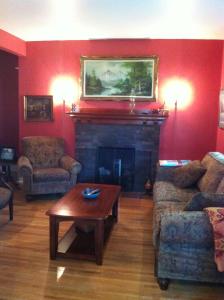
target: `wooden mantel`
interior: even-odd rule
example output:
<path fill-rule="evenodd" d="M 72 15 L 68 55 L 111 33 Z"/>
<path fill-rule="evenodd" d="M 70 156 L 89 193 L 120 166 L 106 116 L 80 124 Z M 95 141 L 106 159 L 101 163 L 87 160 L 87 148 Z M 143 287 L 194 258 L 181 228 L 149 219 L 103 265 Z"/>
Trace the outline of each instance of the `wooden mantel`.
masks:
<path fill-rule="evenodd" d="M 110 109 L 83 108 L 76 112 L 69 112 L 65 113 L 73 118 L 75 122 L 102 123 L 122 124 L 151 125 L 158 124 L 162 124 L 164 120 L 166 120 L 168 116 L 168 111 L 150 110 L 136 110 L 133 112 L 128 111 L 130 110 Z"/>

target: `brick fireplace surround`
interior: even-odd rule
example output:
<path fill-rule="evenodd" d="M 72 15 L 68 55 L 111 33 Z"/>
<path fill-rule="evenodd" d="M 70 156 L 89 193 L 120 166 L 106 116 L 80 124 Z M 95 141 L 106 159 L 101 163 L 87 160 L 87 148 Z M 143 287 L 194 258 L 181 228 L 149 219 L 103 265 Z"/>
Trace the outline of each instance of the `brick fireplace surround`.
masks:
<path fill-rule="evenodd" d="M 79 112 L 68 114 L 74 119 L 75 125 L 75 135 L 76 159 L 81 162 L 83 168 L 79 178 L 79 182 L 97 182 L 96 166 L 98 158 L 98 147 L 135 148 L 134 180 L 133 187 L 133 192 L 143 192 L 145 184 L 148 179 L 154 182 L 156 166 L 158 159 L 160 126 L 167 117 L 160 113 L 153 114 L 150 112 L 141 112 L 130 113 L 129 111 L 122 110 L 83 109 Z"/>

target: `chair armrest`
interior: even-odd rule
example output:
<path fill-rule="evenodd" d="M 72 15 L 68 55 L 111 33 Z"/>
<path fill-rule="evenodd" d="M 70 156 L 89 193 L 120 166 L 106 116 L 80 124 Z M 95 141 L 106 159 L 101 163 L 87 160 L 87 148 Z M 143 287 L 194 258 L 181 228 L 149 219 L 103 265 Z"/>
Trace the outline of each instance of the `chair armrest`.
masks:
<path fill-rule="evenodd" d="M 33 173 L 33 168 L 29 160 L 26 156 L 21 156 L 18 160 L 17 164 L 19 173 L 23 176 L 24 175 L 30 175 L 30 177 Z"/>
<path fill-rule="evenodd" d="M 191 244 L 199 246 L 209 246 L 213 245 L 213 235 L 212 228 L 210 224 L 209 220 L 205 212 L 200 212 L 173 212 L 164 214 L 161 218 L 160 237 L 160 243 L 179 244 Z"/>
<path fill-rule="evenodd" d="M 68 171 L 73 174 L 77 175 L 81 170 L 81 164 L 77 161 L 71 157 L 67 155 L 65 155 L 61 157 L 60 162 L 60 166 Z"/>

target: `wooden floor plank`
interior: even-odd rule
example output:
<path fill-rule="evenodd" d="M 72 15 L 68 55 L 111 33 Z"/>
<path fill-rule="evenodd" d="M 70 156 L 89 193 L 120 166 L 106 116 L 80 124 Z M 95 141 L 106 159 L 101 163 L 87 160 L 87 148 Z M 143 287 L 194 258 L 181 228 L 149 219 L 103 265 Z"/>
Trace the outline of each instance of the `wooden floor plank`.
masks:
<path fill-rule="evenodd" d="M 161 291 L 154 277 L 154 254 L 151 237 L 152 231 L 152 215 L 153 203 L 151 199 L 146 197 L 142 199 L 121 197 L 119 221 L 114 227 L 105 249 L 103 265 L 99 266 L 93 262 L 59 258 L 55 261 L 49 260 L 48 218 L 44 213 L 58 200 L 49 197 L 45 199 L 41 198 L 26 202 L 21 191 L 17 191 L 15 195 L 15 211 L 13 222 L 8 222 L 8 213 L 7 209 L 0 211 L 0 264 L 1 268 L 0 277 L 0 300 L 30 300 L 53 299 L 57 300 L 74 299 L 81 300 L 85 299 L 114 300 L 158 300 L 175 299 L 188 300 L 220 300 L 224 298 L 224 287 L 219 285 L 192 283 L 180 281 L 172 281 L 167 291 Z M 70 226 L 69 222 L 63 225 L 60 231 L 61 236 Z"/>

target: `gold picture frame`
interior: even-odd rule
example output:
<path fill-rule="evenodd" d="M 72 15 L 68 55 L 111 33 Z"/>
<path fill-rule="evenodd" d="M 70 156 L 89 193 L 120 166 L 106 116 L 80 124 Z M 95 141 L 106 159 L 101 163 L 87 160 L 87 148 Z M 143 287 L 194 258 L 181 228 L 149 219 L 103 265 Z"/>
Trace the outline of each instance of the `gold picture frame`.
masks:
<path fill-rule="evenodd" d="M 34 122 L 46 122 L 53 121 L 53 96 L 51 95 L 27 95 L 25 96 L 24 97 L 24 119 L 25 121 Z"/>
<path fill-rule="evenodd" d="M 81 100 L 128 100 L 133 97 L 137 101 L 149 101 L 151 102 L 156 101 L 157 80 L 158 68 L 158 56 L 151 56 L 147 57 L 81 57 Z"/>

